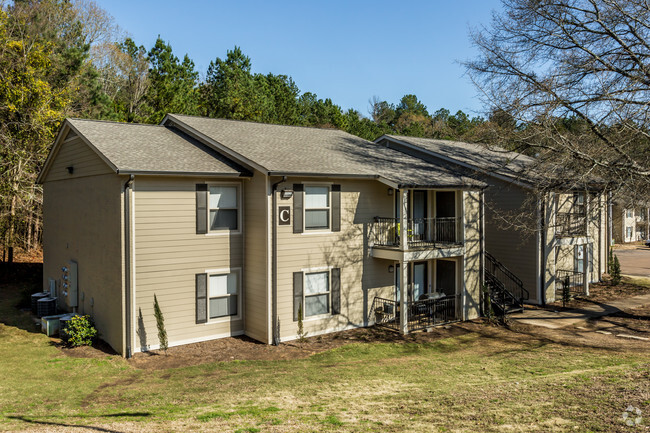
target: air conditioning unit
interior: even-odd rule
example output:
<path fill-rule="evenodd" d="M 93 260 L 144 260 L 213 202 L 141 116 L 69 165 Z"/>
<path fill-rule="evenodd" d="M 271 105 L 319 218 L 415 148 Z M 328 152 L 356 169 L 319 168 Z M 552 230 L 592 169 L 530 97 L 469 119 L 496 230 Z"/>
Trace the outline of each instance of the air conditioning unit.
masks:
<path fill-rule="evenodd" d="M 48 297 L 49 297 L 49 293 L 45 292 L 39 292 L 31 295 L 31 306 L 32 314 L 36 315 L 38 313 L 37 306 L 37 302 L 41 299 Z"/>
<path fill-rule="evenodd" d="M 67 265 L 62 268 L 63 275 L 62 276 L 62 284 L 61 293 L 63 296 L 66 306 L 72 308 L 78 307 L 78 265 L 76 261 L 70 261 Z"/>
<path fill-rule="evenodd" d="M 56 306 L 56 298 L 45 297 L 37 300 L 37 316 L 39 317 L 55 315 L 57 307 Z"/>

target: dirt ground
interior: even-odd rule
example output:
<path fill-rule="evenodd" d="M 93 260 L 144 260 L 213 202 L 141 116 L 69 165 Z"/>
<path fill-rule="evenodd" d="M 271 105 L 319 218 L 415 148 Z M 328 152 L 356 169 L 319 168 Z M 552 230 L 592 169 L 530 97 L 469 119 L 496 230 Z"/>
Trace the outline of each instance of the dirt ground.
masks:
<path fill-rule="evenodd" d="M 433 328 L 430 332 L 418 332 L 405 336 L 379 328 L 362 328 L 325 335 L 307 338 L 302 342 L 292 341 L 275 346 L 263 344 L 246 337 L 233 337 L 169 348 L 167 352 L 157 351 L 137 354 L 128 362 L 137 369 L 158 370 L 216 362 L 226 362 L 238 360 L 280 360 L 305 358 L 314 354 L 353 343 L 387 342 L 401 344 L 409 343 L 422 344 L 475 332 L 491 341 L 519 341 L 523 338 L 569 345 L 595 347 L 612 350 L 650 352 L 650 305 L 643 307 L 580 323 L 574 326 L 560 329 L 549 329 L 511 322 L 504 325 L 496 325 L 482 319 Z M 112 352 L 107 346 L 66 348 L 57 343 L 65 355 L 76 357 L 103 357 Z"/>
<path fill-rule="evenodd" d="M 562 329 L 549 329 L 520 324 L 508 323 L 504 326 L 492 324 L 483 319 L 437 327 L 427 332 L 418 332 L 405 336 L 379 328 L 362 328 L 307 338 L 303 342 L 295 341 L 282 343 L 277 346 L 263 344 L 244 336 L 227 338 L 169 348 L 166 353 L 155 351 L 136 354 L 129 362 L 134 368 L 156 370 L 216 362 L 226 362 L 238 360 L 280 360 L 305 358 L 318 353 L 353 343 L 387 342 L 400 344 L 411 343 L 420 344 L 470 333 L 477 333 L 490 339 L 519 340 L 523 337 L 572 345 L 583 345 L 617 350 L 650 351 L 650 305 L 593 320 Z M 625 280 L 617 286 L 612 286 L 607 283 L 591 284 L 590 297 L 574 299 L 567 305 L 566 309 L 577 308 L 594 303 L 606 303 L 612 300 L 650 293 L 650 288 L 631 284 Z M 52 343 L 68 357 L 100 358 L 117 354 L 106 344 L 99 340 L 93 347 L 67 348 L 59 339 L 53 338 Z M 42 253 L 36 251 L 30 254 L 16 252 L 16 261 L 35 266 L 42 262 Z M 545 306 L 550 309 L 563 309 L 559 302 Z M 640 338 L 620 337 L 621 334 Z M 36 272 L 29 267 L 28 273 Z"/>

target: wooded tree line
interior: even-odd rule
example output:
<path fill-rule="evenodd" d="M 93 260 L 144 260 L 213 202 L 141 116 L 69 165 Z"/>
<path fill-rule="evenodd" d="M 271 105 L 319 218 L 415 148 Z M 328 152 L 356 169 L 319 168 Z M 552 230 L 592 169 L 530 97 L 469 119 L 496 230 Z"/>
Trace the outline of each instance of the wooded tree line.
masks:
<path fill-rule="evenodd" d="M 160 35 L 152 48 L 147 48 L 126 36 L 108 13 L 91 0 L 17 0 L 0 10 L 0 90 L 0 130 L 2 145 L 0 156 L 0 232 L 5 247 L 15 246 L 28 250 L 40 246 L 42 190 L 35 182 L 61 122 L 65 117 L 74 117 L 157 124 L 167 112 L 283 124 L 338 128 L 371 140 L 384 133 L 460 138 L 483 120 L 471 118 L 460 111 L 453 116 L 445 109 L 430 115 L 415 95 L 407 95 L 396 105 L 376 100 L 372 102 L 372 119 L 354 110 L 345 111 L 330 99 L 323 99 L 310 92 L 301 92 L 289 75 L 253 73 L 251 61 L 238 46 L 211 62 L 202 80 L 193 62 L 187 55 L 178 56 Z"/>
<path fill-rule="evenodd" d="M 355 110 L 344 110 L 328 98 L 323 99 L 308 91 L 302 92 L 289 75 L 253 73 L 251 61 L 238 46 L 211 62 L 203 78 L 188 55 L 180 57 L 160 35 L 152 48 L 144 47 L 125 35 L 110 16 L 92 0 L 16 0 L 1 7 L 0 16 L 0 232 L 4 245 L 30 249 L 40 246 L 42 193 L 35 181 L 63 118 L 74 117 L 158 124 L 167 112 L 283 124 L 337 128 L 370 140 L 386 133 L 495 144 L 539 156 L 541 169 L 567 167 L 582 181 L 595 174 L 611 184 L 634 184 L 633 190 L 647 196 L 650 167 L 648 120 L 650 69 L 650 16 L 647 3 L 641 0 L 567 0 L 559 3 L 548 1 L 504 0 L 504 12 L 471 36 L 481 55 L 464 65 L 484 97 L 486 117 L 472 117 L 461 111 L 453 114 L 443 108 L 431 113 L 416 95 L 408 94 L 395 103 L 372 98 L 367 116 Z"/>

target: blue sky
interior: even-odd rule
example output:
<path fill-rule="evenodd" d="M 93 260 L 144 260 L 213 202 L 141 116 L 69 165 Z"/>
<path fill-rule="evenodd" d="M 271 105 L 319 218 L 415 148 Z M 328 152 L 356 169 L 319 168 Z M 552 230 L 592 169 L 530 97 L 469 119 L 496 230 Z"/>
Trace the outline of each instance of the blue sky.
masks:
<path fill-rule="evenodd" d="M 226 57 L 226 51 L 237 45 L 251 58 L 253 72 L 291 75 L 302 92 L 310 91 L 322 98 L 328 97 L 345 109 L 353 108 L 368 116 L 369 100 L 374 96 L 396 104 L 404 94 L 415 93 L 431 112 L 444 107 L 455 113 L 459 109 L 473 115 L 480 113 L 482 107 L 475 88 L 464 74 L 464 69 L 457 61 L 475 57 L 476 51 L 472 48 L 468 35 L 469 28 L 489 23 L 492 10 L 501 10 L 500 0 L 430 1 L 274 1 L 171 1 L 97 0 L 136 41 L 149 49 L 159 33 L 172 47 L 178 58 L 187 53 L 203 77 L 211 59 Z"/>

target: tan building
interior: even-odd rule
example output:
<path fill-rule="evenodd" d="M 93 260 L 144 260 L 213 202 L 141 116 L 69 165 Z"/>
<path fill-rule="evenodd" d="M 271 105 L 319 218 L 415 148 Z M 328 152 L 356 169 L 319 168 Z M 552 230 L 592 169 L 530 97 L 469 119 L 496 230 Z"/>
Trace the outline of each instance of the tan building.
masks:
<path fill-rule="evenodd" d="M 44 190 L 44 279 L 56 283 L 60 308 L 91 315 L 103 339 L 124 356 L 159 347 L 153 308 L 155 296 L 163 313 L 170 346 L 244 334 L 267 344 L 298 338 L 298 321 L 302 319 L 305 333 L 310 336 L 378 323 L 404 333 L 446 322 L 476 318 L 481 314 L 483 277 L 484 182 L 466 175 L 457 165 L 421 159 L 393 149 L 383 148 L 341 131 L 170 115 L 158 126 L 66 119 L 39 178 Z"/>
<path fill-rule="evenodd" d="M 650 207 L 643 206 L 625 205 L 619 202 L 615 202 L 612 207 L 612 223 L 613 239 L 616 244 L 644 241 L 650 238 Z"/>
<path fill-rule="evenodd" d="M 549 176 L 534 174 L 535 161 L 530 157 L 517 153 L 470 143 L 389 135 L 384 135 L 375 141 L 378 147 L 398 150 L 433 163 L 450 163 L 472 172 L 471 176 L 490 185 L 485 191 L 485 221 L 486 281 L 490 287 L 498 286 L 499 282 L 490 282 L 493 275 L 505 283 L 504 291 L 535 305 L 551 302 L 562 296 L 565 286 L 572 294 L 588 292 L 588 283 L 599 281 L 606 268 L 608 247 L 607 234 L 607 196 L 601 187 L 591 187 L 587 190 L 565 189 L 540 194 L 538 185 Z"/>

